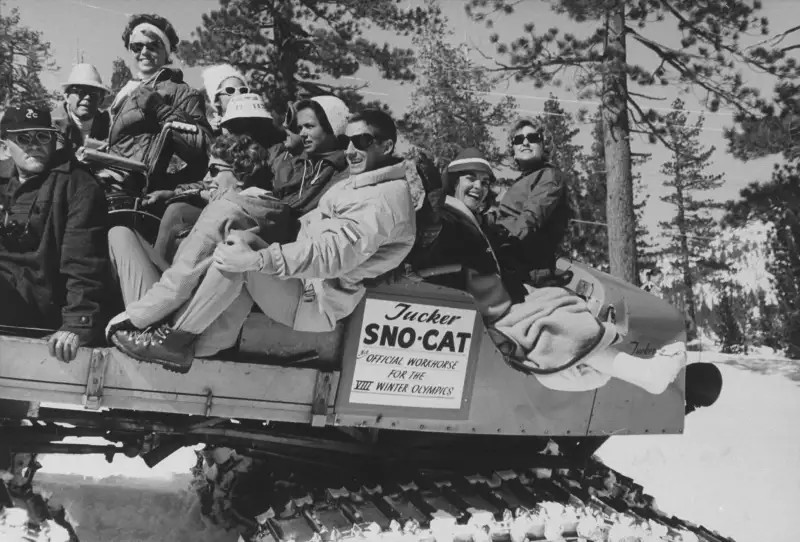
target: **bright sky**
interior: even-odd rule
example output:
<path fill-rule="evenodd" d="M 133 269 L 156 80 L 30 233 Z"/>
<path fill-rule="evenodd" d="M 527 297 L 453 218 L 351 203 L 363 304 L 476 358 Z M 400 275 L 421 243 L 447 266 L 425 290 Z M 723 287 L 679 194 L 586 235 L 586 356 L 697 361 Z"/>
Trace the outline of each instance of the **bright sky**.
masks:
<path fill-rule="evenodd" d="M 110 81 L 112 62 L 118 56 L 127 57 L 120 36 L 129 13 L 156 12 L 172 21 L 182 38 L 187 38 L 200 22 L 202 14 L 218 6 L 218 0 L 3 0 L 2 10 L 6 13 L 9 7 L 19 8 L 23 23 L 42 32 L 52 45 L 59 71 L 43 74 L 44 85 L 55 89 L 65 80 L 80 51 L 86 61 L 96 64 L 106 83 Z M 737 197 L 739 190 L 751 182 L 769 178 L 774 158 L 746 163 L 738 162 L 724 152 L 726 144 L 722 136 L 722 128 L 731 124 L 730 112 L 723 111 L 715 115 L 708 114 L 702 138 L 703 144 L 717 147 L 712 171 L 725 174 L 725 185 L 713 195 L 721 200 Z M 496 18 L 494 31 L 499 33 L 502 41 L 510 41 L 520 33 L 525 22 L 534 22 L 540 31 L 551 27 L 580 35 L 593 29 L 585 25 L 579 25 L 551 12 L 549 3 L 542 0 L 528 0 L 520 3 L 514 16 Z M 668 220 L 672 213 L 671 208 L 657 200 L 665 191 L 658 169 L 668 157 L 664 149 L 636 138 L 633 142 L 634 152 L 652 152 L 652 160 L 640 169 L 651 197 L 645 220 L 652 232 L 659 220 Z M 455 32 L 454 41 L 472 46 L 475 59 L 482 59 L 479 50 L 491 56 L 495 50 L 489 42 L 490 33 L 482 24 L 472 23 L 463 12 L 464 0 L 440 0 Z M 574 92 L 566 86 L 560 89 L 535 89 L 532 84 L 524 82 L 497 89 L 517 96 L 521 114 L 535 114 L 542 111 L 543 104 L 551 91 L 559 98 L 567 111 L 576 112 L 582 107 L 595 108 L 596 104 L 578 101 Z M 367 92 L 389 104 L 396 116 L 401 116 L 410 101 L 411 86 L 378 79 L 375 70 L 363 69 L 356 76 L 370 83 Z M 762 15 L 770 20 L 773 35 L 783 31 L 800 19 L 800 0 L 763 0 Z M 649 26 L 646 32 L 653 39 L 677 45 L 677 31 L 673 25 Z M 82 472 L 96 461 L 98 468 L 103 459 L 69 459 L 62 465 L 69 471 L 71 465 Z M 196 87 L 201 87 L 200 68 L 184 68 L 187 82 Z M 650 105 L 667 109 L 678 92 L 670 88 L 660 94 L 664 99 Z M 747 81 L 768 94 L 774 85 L 771 79 Z M 642 50 L 630 48 L 631 60 L 651 65 Z M 591 126 L 584 125 L 578 141 L 586 146 L 590 143 Z M 695 97 L 690 94 L 683 97 L 689 109 L 700 111 L 701 107 Z M 377 32 L 372 35 L 382 40 L 392 38 Z M 394 39 L 395 44 L 407 46 L 409 41 Z M 405 0 L 412 5 L 420 5 L 423 0 Z M 119 465 L 132 465 L 130 460 L 120 459 Z"/>

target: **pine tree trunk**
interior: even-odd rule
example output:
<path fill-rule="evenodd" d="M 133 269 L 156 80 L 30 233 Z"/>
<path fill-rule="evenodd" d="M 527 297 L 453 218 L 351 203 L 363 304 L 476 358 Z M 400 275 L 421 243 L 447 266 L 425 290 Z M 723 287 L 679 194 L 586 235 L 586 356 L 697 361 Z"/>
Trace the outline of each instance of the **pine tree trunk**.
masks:
<path fill-rule="evenodd" d="M 285 113 L 286 106 L 297 99 L 298 86 L 295 77 L 298 70 L 298 61 L 299 55 L 297 49 L 300 45 L 292 31 L 294 12 L 291 2 L 279 2 L 273 16 L 274 24 L 273 33 L 276 53 L 275 66 L 276 83 L 280 93 L 278 103 L 270 105 L 281 114 Z"/>
<path fill-rule="evenodd" d="M 624 30 L 625 20 L 625 2 L 621 2 L 607 12 L 606 72 L 603 83 L 602 110 L 607 186 L 607 218 L 609 261 L 612 275 L 634 284 L 638 284 L 636 269 L 636 235 L 630 140 L 630 130 L 627 103 L 626 47 Z"/>
<path fill-rule="evenodd" d="M 691 325 L 687 326 L 687 336 L 690 341 L 696 337 L 694 332 L 696 320 L 696 311 L 693 287 L 693 279 L 691 271 L 690 254 L 687 235 L 688 235 L 687 227 L 685 217 L 685 204 L 683 196 L 683 190 L 681 186 L 680 171 L 677 171 L 675 180 L 677 212 L 676 223 L 680 237 L 680 257 L 684 286 L 684 305 L 686 312 L 691 320 Z"/>

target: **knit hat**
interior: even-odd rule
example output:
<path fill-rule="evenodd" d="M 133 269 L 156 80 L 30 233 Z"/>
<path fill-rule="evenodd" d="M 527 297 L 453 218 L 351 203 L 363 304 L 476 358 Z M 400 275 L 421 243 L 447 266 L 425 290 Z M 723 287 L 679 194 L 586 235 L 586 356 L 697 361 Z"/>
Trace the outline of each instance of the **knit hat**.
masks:
<path fill-rule="evenodd" d="M 223 125 L 230 120 L 245 118 L 252 119 L 263 119 L 272 120 L 272 115 L 267 109 L 261 96 L 253 93 L 233 96 L 229 103 L 226 112 L 219 124 Z"/>
<path fill-rule="evenodd" d="M 485 158 L 482 152 L 475 148 L 468 148 L 461 151 L 456 158 L 448 164 L 442 176 L 442 182 L 445 194 L 454 195 L 458 177 L 458 173 L 465 172 L 484 172 L 489 173 L 493 183 L 495 179 L 495 176 L 490 163 Z"/>
<path fill-rule="evenodd" d="M 228 64 L 222 64 L 206 68 L 202 73 L 204 88 L 209 100 L 212 105 L 215 101 L 217 93 L 222 82 L 227 79 L 233 77 L 237 78 L 246 83 L 246 78 L 242 73 L 232 66 Z"/>
<path fill-rule="evenodd" d="M 295 111 L 298 111 L 306 107 L 311 106 L 318 115 L 321 111 L 324 115 L 325 119 L 318 119 L 321 121 L 327 121 L 330 126 L 332 134 L 338 137 L 343 135 L 350 115 L 350 111 L 344 102 L 340 99 L 334 96 L 318 96 L 307 100 L 303 100 L 295 104 Z"/>

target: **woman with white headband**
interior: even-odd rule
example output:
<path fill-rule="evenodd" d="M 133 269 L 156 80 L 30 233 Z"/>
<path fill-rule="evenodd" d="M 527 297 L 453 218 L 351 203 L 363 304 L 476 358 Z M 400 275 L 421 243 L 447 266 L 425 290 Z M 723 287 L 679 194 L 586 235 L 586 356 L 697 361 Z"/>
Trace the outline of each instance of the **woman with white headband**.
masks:
<path fill-rule="evenodd" d="M 150 156 L 151 148 L 165 125 L 170 122 L 176 129 L 173 136 L 175 153 L 187 166 L 177 175 L 169 175 L 167 179 L 155 179 L 156 186 L 150 185 L 150 190 L 174 188 L 181 181 L 202 178 L 208 161 L 207 150 L 210 144 L 211 131 L 206 115 L 205 96 L 184 82 L 182 70 L 170 67 L 172 54 L 180 41 L 172 24 L 163 17 L 153 14 L 139 14 L 131 17 L 122 35 L 122 39 L 130 55 L 130 63 L 135 76 L 117 95 L 111 107 L 112 121 L 109 138 L 109 153 L 145 162 Z"/>

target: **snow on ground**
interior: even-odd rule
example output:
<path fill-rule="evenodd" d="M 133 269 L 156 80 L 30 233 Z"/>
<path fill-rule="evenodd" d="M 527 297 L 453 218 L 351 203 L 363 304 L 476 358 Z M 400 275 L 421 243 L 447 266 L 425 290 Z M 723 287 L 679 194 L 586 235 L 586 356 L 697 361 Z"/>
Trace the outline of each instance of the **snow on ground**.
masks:
<path fill-rule="evenodd" d="M 694 360 L 713 361 L 719 365 L 724 379 L 723 393 L 715 405 L 687 416 L 684 435 L 614 437 L 599 450 L 598 455 L 611 467 L 633 478 L 655 497 L 658 506 L 665 512 L 705 526 L 739 542 L 795 542 L 800 539 L 800 533 L 793 528 L 800 503 L 800 411 L 800 362 L 757 356 L 730 356 L 693 352 Z"/>

